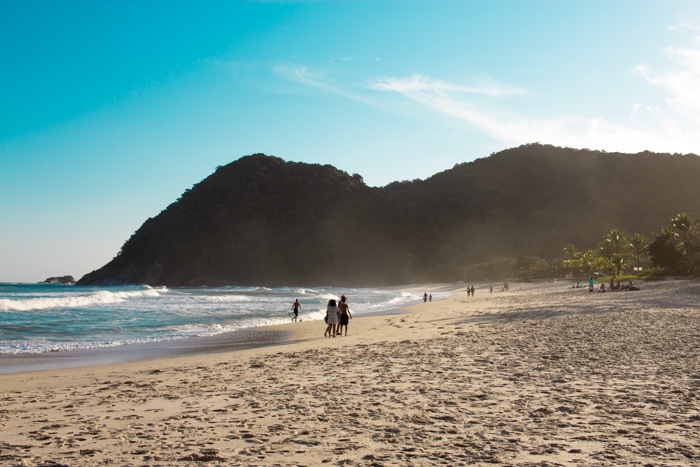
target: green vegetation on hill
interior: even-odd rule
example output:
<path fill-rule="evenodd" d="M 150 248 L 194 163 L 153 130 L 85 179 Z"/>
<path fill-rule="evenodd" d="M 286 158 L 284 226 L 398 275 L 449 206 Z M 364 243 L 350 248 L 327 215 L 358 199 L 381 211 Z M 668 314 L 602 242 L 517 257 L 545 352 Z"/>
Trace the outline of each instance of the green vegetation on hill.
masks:
<path fill-rule="evenodd" d="M 73 284 L 75 283 L 75 279 L 71 276 L 69 275 L 65 275 L 67 276 L 59 276 L 49 277 L 42 282 L 47 283 L 54 283 L 69 284 Z"/>
<path fill-rule="evenodd" d="M 464 278 L 470 267 L 503 258 L 557 258 L 568 243 L 591 249 L 612 228 L 649 236 L 679 212 L 696 213 L 700 211 L 700 157 L 693 155 L 606 153 L 533 144 L 511 149 L 444 171 L 424 180 L 396 182 L 381 188 L 367 187 L 359 175 L 352 176 L 329 165 L 296 163 L 260 154 L 246 156 L 215 171 L 154 218 L 148 219 L 130 238 L 110 263 L 80 279 L 79 284 L 223 285 L 303 285 L 326 284 L 359 285 L 401 284 L 423 281 L 449 281 Z"/>

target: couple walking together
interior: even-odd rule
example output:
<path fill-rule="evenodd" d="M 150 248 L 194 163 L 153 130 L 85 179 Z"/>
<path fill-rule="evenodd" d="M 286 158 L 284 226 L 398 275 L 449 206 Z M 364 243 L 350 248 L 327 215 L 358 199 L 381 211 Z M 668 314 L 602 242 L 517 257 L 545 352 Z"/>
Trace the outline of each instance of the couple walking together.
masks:
<path fill-rule="evenodd" d="M 352 317 L 348 306 L 346 297 L 342 294 L 340 301 L 337 305 L 335 299 L 331 299 L 328 304 L 326 318 L 327 327 L 324 336 L 331 337 L 342 336 L 342 330 L 345 326 L 345 336 L 347 336 L 348 322 Z"/>

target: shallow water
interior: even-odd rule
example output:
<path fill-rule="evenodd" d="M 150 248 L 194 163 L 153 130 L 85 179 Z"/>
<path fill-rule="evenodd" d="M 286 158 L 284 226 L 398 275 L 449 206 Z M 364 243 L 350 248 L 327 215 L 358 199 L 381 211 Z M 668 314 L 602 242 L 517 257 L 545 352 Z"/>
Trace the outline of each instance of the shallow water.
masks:
<path fill-rule="evenodd" d="M 266 288 L 262 287 L 176 288 L 140 286 L 106 287 L 78 287 L 70 285 L 40 283 L 36 284 L 0 284 L 0 354 L 25 354 L 103 348 L 214 336 L 239 330 L 289 322 L 292 316 L 292 304 L 297 297 L 302 304 L 301 320 L 319 320 L 323 318 L 328 300 L 346 295 L 354 316 L 385 312 L 422 301 L 421 292 L 402 289 L 344 289 L 332 287 L 305 288 L 301 287 Z"/>

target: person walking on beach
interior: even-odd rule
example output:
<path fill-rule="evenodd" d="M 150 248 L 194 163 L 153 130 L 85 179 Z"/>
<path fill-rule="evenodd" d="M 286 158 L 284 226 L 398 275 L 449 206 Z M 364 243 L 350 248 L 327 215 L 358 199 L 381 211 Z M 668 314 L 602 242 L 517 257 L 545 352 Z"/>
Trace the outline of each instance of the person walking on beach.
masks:
<path fill-rule="evenodd" d="M 424 296 L 423 297 L 424 303 L 427 302 L 428 295 L 427 292 L 424 292 Z"/>
<path fill-rule="evenodd" d="M 347 336 L 347 333 L 349 321 L 352 317 L 347 301 L 346 297 L 342 294 L 340 302 L 338 305 L 339 312 L 339 316 L 338 335 L 343 336 L 343 327 L 345 327 L 345 336 Z"/>
<path fill-rule="evenodd" d="M 335 337 L 336 333 L 336 327 L 339 321 L 338 318 L 338 308 L 335 299 L 330 299 L 327 306 L 326 320 L 327 326 L 324 336 L 331 337 Z"/>
<path fill-rule="evenodd" d="M 294 317 L 292 319 L 293 322 L 297 322 L 298 317 L 301 306 L 301 305 L 298 299 L 296 299 L 292 307 L 293 313 L 294 313 Z"/>

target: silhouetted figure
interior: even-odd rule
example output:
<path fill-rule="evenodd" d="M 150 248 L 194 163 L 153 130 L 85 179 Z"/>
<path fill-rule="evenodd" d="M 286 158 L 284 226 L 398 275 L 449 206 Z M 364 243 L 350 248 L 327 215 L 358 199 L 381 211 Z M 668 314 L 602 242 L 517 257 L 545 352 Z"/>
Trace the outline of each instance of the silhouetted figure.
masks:
<path fill-rule="evenodd" d="M 296 322 L 298 318 L 299 313 L 301 306 L 301 305 L 298 299 L 296 299 L 292 307 L 293 313 L 294 313 L 294 317 L 292 319 L 293 322 Z"/>
<path fill-rule="evenodd" d="M 337 331 L 337 335 L 343 336 L 343 326 L 345 329 L 345 336 L 347 336 L 347 333 L 349 321 L 352 317 L 347 301 L 346 297 L 343 295 L 338 305 L 339 315 L 339 323 Z"/>

